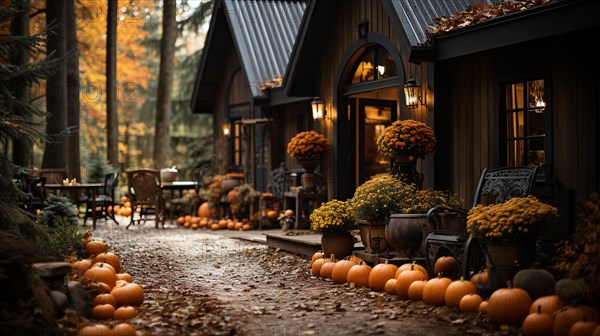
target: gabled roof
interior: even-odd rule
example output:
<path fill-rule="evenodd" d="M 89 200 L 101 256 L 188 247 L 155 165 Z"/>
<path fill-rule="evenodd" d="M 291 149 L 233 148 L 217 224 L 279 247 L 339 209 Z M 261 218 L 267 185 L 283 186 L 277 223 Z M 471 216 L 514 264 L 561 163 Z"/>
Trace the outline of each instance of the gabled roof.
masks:
<path fill-rule="evenodd" d="M 192 110 L 197 113 L 211 113 L 216 97 L 217 87 L 222 80 L 221 66 L 226 55 L 234 48 L 239 58 L 253 98 L 262 96 L 261 88 L 263 84 L 276 78 L 284 76 L 287 65 L 302 19 L 307 2 L 300 0 L 218 0 L 215 4 L 207 37 L 200 63 L 197 77 L 192 97 Z"/>
<path fill-rule="evenodd" d="M 401 51 L 403 58 L 415 61 L 419 61 L 423 56 L 423 46 L 427 39 L 428 26 L 432 25 L 436 16 L 446 16 L 465 9 L 470 5 L 477 3 L 493 3 L 499 0 L 382 0 L 382 4 L 390 18 L 396 32 L 401 39 Z M 329 0 L 323 1 L 311 0 L 306 11 L 294 50 L 289 63 L 284 84 L 287 94 L 291 96 L 310 96 L 314 94 L 315 75 L 313 69 L 317 69 L 318 61 L 320 56 L 313 50 L 320 50 L 323 42 L 322 33 L 330 23 L 330 15 L 334 12 L 337 1 Z"/>

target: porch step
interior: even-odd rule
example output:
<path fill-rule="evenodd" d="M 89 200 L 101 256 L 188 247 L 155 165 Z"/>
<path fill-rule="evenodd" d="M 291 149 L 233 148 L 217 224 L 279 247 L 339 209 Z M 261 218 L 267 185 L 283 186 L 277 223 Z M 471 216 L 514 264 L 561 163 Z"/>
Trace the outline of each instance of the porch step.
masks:
<path fill-rule="evenodd" d="M 313 233 L 309 230 L 295 230 L 293 231 L 284 231 L 263 233 L 266 237 L 266 244 L 271 247 L 276 248 L 302 256 L 308 259 L 310 259 L 315 252 L 321 250 L 321 235 Z M 354 247 L 355 251 L 364 249 L 363 243 L 356 243 Z"/>

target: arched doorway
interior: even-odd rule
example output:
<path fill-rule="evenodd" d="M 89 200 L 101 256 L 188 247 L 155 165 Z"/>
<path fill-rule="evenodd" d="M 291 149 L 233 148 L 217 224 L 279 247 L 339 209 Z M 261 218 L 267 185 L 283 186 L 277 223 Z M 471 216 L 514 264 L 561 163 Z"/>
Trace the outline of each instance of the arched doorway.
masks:
<path fill-rule="evenodd" d="M 404 71 L 398 51 L 385 36 L 371 32 L 367 38 L 370 43 L 355 46 L 348 51 L 344 67 L 339 73 L 337 85 L 337 104 L 338 115 L 336 133 L 336 196 L 343 199 L 352 197 L 357 186 L 377 176 L 389 173 L 389 161 L 378 153 L 376 141 L 385 128 L 400 117 L 403 101 L 402 86 L 404 82 Z"/>

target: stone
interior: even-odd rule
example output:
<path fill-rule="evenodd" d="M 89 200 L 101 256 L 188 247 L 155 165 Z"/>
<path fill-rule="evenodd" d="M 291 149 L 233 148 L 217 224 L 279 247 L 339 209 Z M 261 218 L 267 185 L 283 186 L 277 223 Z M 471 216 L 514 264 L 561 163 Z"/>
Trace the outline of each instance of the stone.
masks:
<path fill-rule="evenodd" d="M 54 304 L 55 315 L 59 317 L 63 315 L 64 311 L 69 304 L 69 301 L 66 295 L 58 291 L 52 290 L 54 291 L 50 291 L 50 295 L 49 295 L 51 299 Z"/>
<path fill-rule="evenodd" d="M 59 276 L 63 276 L 67 275 L 71 272 L 72 268 L 71 264 L 67 262 L 48 262 L 44 263 L 36 263 L 32 265 L 33 269 L 40 277 L 45 278 L 51 278 Z"/>
<path fill-rule="evenodd" d="M 88 302 L 87 293 L 85 289 L 80 282 L 76 281 L 69 281 L 67 287 L 68 291 L 68 295 L 70 303 L 70 307 L 78 313 L 82 315 L 86 314 L 88 307 Z"/>

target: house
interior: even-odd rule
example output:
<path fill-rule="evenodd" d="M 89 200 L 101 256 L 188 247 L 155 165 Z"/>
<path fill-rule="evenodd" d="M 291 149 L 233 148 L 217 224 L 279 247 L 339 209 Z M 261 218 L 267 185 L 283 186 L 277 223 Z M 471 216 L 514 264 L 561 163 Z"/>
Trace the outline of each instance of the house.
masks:
<path fill-rule="evenodd" d="M 356 187 L 372 177 L 389 170 L 389 163 L 377 154 L 375 138 L 395 119 L 417 119 L 433 127 L 438 140 L 437 151 L 419 162 L 418 169 L 424 176 L 424 187 L 455 191 L 469 205 L 483 168 L 511 165 L 543 165 L 533 192 L 543 200 L 558 207 L 562 222 L 545 235 L 549 242 L 566 237 L 572 228 L 577 203 L 599 190 L 599 136 L 598 99 L 600 95 L 598 53 L 592 46 L 600 31 L 600 20 L 595 19 L 600 3 L 590 0 L 521 1 L 523 8 L 503 15 L 496 13 L 468 19 L 459 15 L 465 10 L 492 9 L 502 5 L 500 1 L 436 0 L 419 1 L 399 0 L 314 0 L 302 4 L 304 12 L 284 74 L 282 86 L 267 90 L 267 96 L 253 95 L 253 106 L 261 108 L 270 125 L 270 157 L 260 164 L 275 166 L 282 160 L 292 164 L 285 154 L 285 143 L 299 130 L 314 128 L 327 136 L 334 146 L 322 163 L 319 171 L 326 176 L 328 198 L 349 199 Z M 224 86 L 208 82 L 232 78 L 232 71 L 212 67 L 201 69 L 195 110 L 214 113 L 216 119 L 226 117 L 219 106 L 229 99 Z M 207 46 L 205 59 L 232 60 L 214 48 L 230 49 L 233 28 L 221 27 L 225 36 Z M 309 112 L 311 97 L 319 97 L 325 106 L 324 119 L 313 120 Z M 451 17 L 450 25 L 433 34 L 429 30 L 437 17 Z M 403 93 L 404 84 L 419 86 L 422 92 L 408 100 Z M 217 16 L 226 16 L 227 8 L 216 11 L 211 27 L 229 22 Z M 202 107 L 209 98 L 213 99 L 213 111 Z M 224 5 L 246 3 L 242 1 L 223 1 Z M 234 43 L 240 59 L 242 45 Z M 214 61 L 202 64 L 218 64 Z"/>

